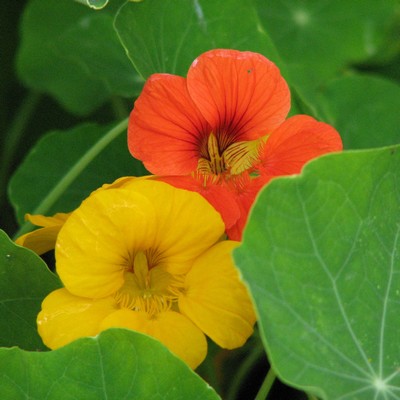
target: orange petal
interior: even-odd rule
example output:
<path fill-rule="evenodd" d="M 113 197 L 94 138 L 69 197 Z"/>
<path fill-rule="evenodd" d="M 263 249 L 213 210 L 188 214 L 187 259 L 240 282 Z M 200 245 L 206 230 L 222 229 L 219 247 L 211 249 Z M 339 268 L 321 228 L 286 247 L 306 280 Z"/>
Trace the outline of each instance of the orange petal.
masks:
<path fill-rule="evenodd" d="M 114 327 L 123 327 L 147 334 L 159 340 L 175 354 L 186 362 L 190 367 L 194 369 L 203 361 L 206 356 L 207 350 L 207 342 L 205 336 L 188 318 L 176 312 L 172 311 L 163 312 L 152 316 L 144 312 L 135 311 L 128 309 L 121 309 L 109 315 L 102 323 L 102 329 Z"/>
<path fill-rule="evenodd" d="M 339 134 L 333 127 L 325 123 L 319 122 L 310 116 L 302 115 L 297 115 L 288 119 L 278 128 L 271 134 L 260 153 L 260 173 L 271 176 L 275 176 L 295 174 L 300 172 L 305 163 L 312 159 L 327 153 L 342 150 L 342 142 Z"/>
<path fill-rule="evenodd" d="M 179 297 L 179 307 L 182 313 L 187 316 L 207 335 L 221 347 L 230 349 L 242 346 L 252 333 L 256 317 L 246 288 L 240 279 L 239 274 L 234 266 L 231 254 L 233 249 L 238 246 L 239 242 L 227 241 L 222 241 L 207 251 L 195 261 L 191 270 L 187 275 L 185 281 L 185 293 Z"/>
<path fill-rule="evenodd" d="M 240 215 L 236 222 L 226 230 L 227 236 L 232 240 L 241 241 L 243 231 L 247 221 L 250 210 L 260 189 L 266 184 L 269 179 L 262 177 L 264 176 L 253 177 L 247 172 L 234 177 L 228 182 L 229 188 L 233 193 L 235 197 L 239 210 Z"/>
<path fill-rule="evenodd" d="M 211 132 L 206 122 L 197 109 L 190 98 L 186 86 L 186 79 L 177 76 L 165 74 L 154 74 L 148 79 L 140 96 L 136 101 L 130 117 L 128 129 L 128 146 L 132 155 L 142 161 L 148 170 L 155 174 L 176 175 L 189 173 L 196 169 L 199 155 L 198 144 L 204 134 Z"/>
<path fill-rule="evenodd" d="M 37 317 L 38 331 L 45 345 L 51 349 L 55 349 L 65 345 L 79 338 L 89 336 L 96 336 L 100 331 L 100 323 L 107 315 L 115 311 L 117 306 L 114 299 L 110 297 L 96 300 L 89 299 L 72 295 L 64 288 L 51 292 L 44 300 L 42 304 L 42 309 Z"/>
<path fill-rule="evenodd" d="M 274 63 L 257 53 L 218 49 L 209 51 L 199 56 L 192 64 L 188 72 L 187 83 L 190 95 L 197 107 L 213 129 L 234 137 L 234 141 L 253 140 L 265 135 L 282 123 L 290 109 L 290 93 L 287 85 Z"/>

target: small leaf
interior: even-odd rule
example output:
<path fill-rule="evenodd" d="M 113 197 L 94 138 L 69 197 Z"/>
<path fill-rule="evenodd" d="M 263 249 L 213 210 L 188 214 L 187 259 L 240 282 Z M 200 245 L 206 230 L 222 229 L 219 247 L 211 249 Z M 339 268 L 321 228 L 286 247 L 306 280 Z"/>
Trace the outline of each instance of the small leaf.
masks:
<path fill-rule="evenodd" d="M 122 329 L 112 329 L 103 332 L 95 338 L 83 338 L 55 351 L 42 353 L 27 352 L 16 349 L 0 349 L 0 373 L 2 380 L 0 387 L 0 399 L 39 399 L 70 400 L 74 399 L 101 400 L 139 399 L 144 400 L 156 399 L 171 400 L 216 400 L 220 399 L 213 389 L 209 386 L 185 364 L 160 343 L 154 339 L 136 332 Z"/>
<path fill-rule="evenodd" d="M 259 22 L 255 9 L 251 3 L 240 0 L 209 1 L 203 0 L 190 1 L 184 0 L 147 0 L 139 3 L 127 2 L 118 12 L 115 22 L 115 27 L 129 57 L 141 75 L 146 78 L 153 73 L 160 72 L 166 72 L 185 76 L 190 65 L 196 57 L 205 51 L 215 48 L 229 48 L 254 51 L 261 53 L 277 63 L 279 58 L 275 49 Z"/>
<path fill-rule="evenodd" d="M 145 170 L 141 163 L 133 158 L 129 153 L 126 144 L 126 121 L 122 121 L 117 127 L 110 128 L 93 124 L 81 125 L 68 131 L 57 131 L 51 132 L 44 136 L 30 152 L 11 179 L 9 187 L 9 196 L 16 210 L 19 221 L 23 223 L 25 212 L 51 215 L 57 212 L 68 212 L 76 208 L 85 197 L 104 183 L 110 183 L 122 176 L 134 175 L 139 176 L 145 174 Z"/>
<path fill-rule="evenodd" d="M 52 291 L 62 286 L 55 274 L 50 272 L 45 264 L 36 254 L 13 243 L 4 232 L 0 230 L 0 342 L 0 346 L 8 347 L 15 346 L 28 350 L 42 350 L 46 349 L 37 333 L 36 318 L 40 310 L 43 299 Z"/>
<path fill-rule="evenodd" d="M 242 246 L 235 251 L 234 257 L 251 290 L 257 309 L 263 339 L 273 368 L 284 382 L 315 394 L 324 399 L 359 400 L 383 400 L 399 398 L 400 392 L 400 318 L 400 146 L 373 150 L 332 154 L 310 162 L 300 176 L 275 179 L 262 191 L 252 212 Z"/>

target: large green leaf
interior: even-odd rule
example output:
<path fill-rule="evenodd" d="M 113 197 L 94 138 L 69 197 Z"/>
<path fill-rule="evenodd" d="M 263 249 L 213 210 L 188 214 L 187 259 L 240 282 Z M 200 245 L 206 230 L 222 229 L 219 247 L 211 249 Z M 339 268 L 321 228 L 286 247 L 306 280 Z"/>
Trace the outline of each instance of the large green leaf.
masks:
<path fill-rule="evenodd" d="M 41 350 L 46 349 L 37 333 L 36 318 L 43 300 L 47 294 L 61 286 L 59 279 L 49 271 L 46 265 L 36 254 L 13 243 L 4 232 L 0 230 L 0 342 L 0 346 L 8 347 L 15 346 L 28 350 Z M 0 398 L 7 398 L 0 395 Z"/>
<path fill-rule="evenodd" d="M 68 131 L 58 131 L 50 132 L 42 138 L 31 151 L 15 173 L 9 185 L 9 196 L 16 210 L 19 221 L 22 223 L 25 213 L 44 214 L 49 215 L 59 212 L 68 212 L 76 208 L 85 197 L 93 190 L 105 183 L 109 183 L 122 176 L 143 175 L 145 171 L 143 165 L 129 154 L 126 143 L 126 120 L 112 129 L 94 124 L 82 125 Z"/>
<path fill-rule="evenodd" d="M 287 64 L 294 82 L 301 87 L 316 87 L 337 74 L 351 63 L 360 62 L 379 53 L 380 49 L 384 44 L 390 28 L 396 17 L 397 0 L 380 1 L 372 0 L 355 1 L 341 0 L 312 0 L 308 1 L 300 0 L 278 0 L 274 1 L 256 0 L 261 21 L 277 47 L 282 58 Z"/>
<path fill-rule="evenodd" d="M 185 76 L 190 65 L 198 55 L 207 50 L 214 48 L 232 48 L 240 50 L 258 51 L 276 62 L 280 61 L 275 50 L 259 21 L 255 9 L 250 2 L 239 0 L 218 0 L 214 1 L 200 0 L 193 1 L 181 0 L 147 0 L 139 3 L 128 2 L 119 10 L 115 22 L 116 29 L 129 57 L 143 77 L 147 78 L 151 74 L 157 72 L 164 72 L 173 73 Z"/>
<path fill-rule="evenodd" d="M 282 380 L 293 386 L 315 393 L 323 399 L 360 400 L 387 400 L 400 398 L 400 318 L 400 146 L 373 150 L 352 151 L 329 155 L 309 163 L 300 176 L 276 179 L 262 191 L 253 210 L 244 235 L 244 243 L 233 255 L 251 290 L 256 306 L 263 338 L 272 366 Z"/>
<path fill-rule="evenodd" d="M 120 329 L 112 329 L 102 333 L 95 338 L 87 338 L 81 339 L 55 351 L 42 353 L 22 351 L 18 349 L 0 349 L 0 373 L 2 380 L 0 387 L 0 398 L 18 400 L 27 399 L 70 400 L 74 399 L 97 400 L 105 399 L 110 400 L 133 399 L 144 400 L 156 399 L 171 400 L 219 400 L 218 394 L 185 364 L 169 352 L 161 343 L 147 336 L 131 331 Z"/>
<path fill-rule="evenodd" d="M 18 72 L 22 81 L 31 88 L 51 94 L 68 110 L 77 114 L 88 114 L 114 95 L 130 97 L 138 93 L 143 83 L 127 58 L 113 28 L 113 20 L 116 7 L 108 7 L 104 10 L 95 13 L 90 9 L 70 0 L 49 1 L 45 0 L 31 0 L 24 12 L 21 28 L 22 38 L 17 61 Z"/>
<path fill-rule="evenodd" d="M 322 97 L 319 107 L 324 106 L 328 121 L 336 127 L 340 133 L 346 149 L 354 149 L 385 146 L 400 143 L 399 115 L 400 105 L 400 86 L 394 82 L 380 78 L 366 75 L 352 75 L 332 81 L 321 91 Z"/>

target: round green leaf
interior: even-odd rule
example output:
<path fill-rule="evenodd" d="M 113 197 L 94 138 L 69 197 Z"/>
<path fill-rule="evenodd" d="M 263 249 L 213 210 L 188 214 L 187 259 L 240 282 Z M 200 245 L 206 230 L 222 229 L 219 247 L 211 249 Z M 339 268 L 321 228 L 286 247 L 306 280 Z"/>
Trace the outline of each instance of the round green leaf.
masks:
<path fill-rule="evenodd" d="M 330 122 L 340 132 L 345 149 L 356 149 L 386 146 L 400 143 L 399 115 L 400 103 L 400 86 L 394 82 L 381 78 L 365 75 L 352 75 L 332 81 L 322 90 L 322 100 L 319 106 L 325 108 L 324 112 L 328 117 Z"/>
<path fill-rule="evenodd" d="M 275 179 L 262 191 L 252 212 L 242 246 L 235 251 L 234 257 L 250 289 L 255 302 L 263 338 L 272 366 L 282 380 L 293 386 L 314 393 L 323 399 L 360 400 L 387 400 L 400 398 L 400 318 L 400 146 L 379 149 L 338 153 L 325 156 L 309 163 L 300 176 Z"/>
<path fill-rule="evenodd" d="M 43 299 L 52 291 L 62 286 L 59 279 L 50 271 L 42 260 L 34 253 L 13 243 L 4 232 L 0 230 L 0 342 L 0 346 L 7 347 L 16 346 L 28 350 L 42 350 L 46 349 L 37 333 L 36 318 L 40 310 Z M 0 398 L 11 398 L 0 396 Z"/>
<path fill-rule="evenodd" d="M 87 338 L 81 339 L 55 351 L 42 353 L 22 351 L 18 349 L 0 349 L 0 373 L 2 380 L 0 387 L 0 398 L 18 400 L 27 399 L 70 400 L 74 399 L 97 400 L 114 400 L 129 399 L 148 400 L 152 399 L 169 400 L 218 400 L 219 396 L 202 379 L 158 341 L 142 334 L 124 329 L 112 329 L 104 332 L 95 338 Z"/>
<path fill-rule="evenodd" d="M 249 50 L 261 53 L 277 62 L 279 58 L 274 47 L 260 24 L 255 9 L 251 3 L 240 0 L 220 0 L 216 1 L 198 0 L 194 1 L 180 0 L 148 0 L 138 3 L 127 2 L 118 12 L 115 22 L 115 27 L 129 57 L 141 75 L 146 78 L 153 73 L 160 72 L 167 72 L 185 76 L 190 65 L 196 57 L 205 51 L 215 48 L 232 48 L 240 50 Z"/>
<path fill-rule="evenodd" d="M 50 215 L 60 212 L 70 212 L 79 205 L 81 201 L 93 191 L 105 183 L 110 183 L 121 176 L 142 175 L 146 172 L 142 164 L 129 154 L 126 143 L 126 121 L 122 121 L 118 126 L 112 128 L 91 124 L 82 125 L 68 131 L 53 131 L 42 137 L 17 170 L 10 182 L 9 189 L 9 196 L 16 210 L 19 221 L 22 223 L 25 213 L 43 214 Z"/>
<path fill-rule="evenodd" d="M 397 0 L 376 1 L 372 0 L 355 1 L 341 0 L 308 1 L 300 0 L 278 0 L 271 2 L 257 0 L 258 10 L 263 24 L 279 51 L 282 59 L 286 62 L 294 82 L 302 88 L 306 86 L 316 87 L 337 74 L 351 63 L 360 62 L 377 54 L 384 43 L 390 27 L 396 20 Z"/>
<path fill-rule="evenodd" d="M 45 0 L 31 0 L 24 11 L 21 26 L 22 38 L 17 60 L 18 73 L 21 80 L 31 88 L 51 94 L 68 110 L 79 115 L 85 115 L 96 109 L 113 95 L 132 97 L 139 92 L 143 82 L 138 76 L 125 54 L 123 49 L 113 28 L 114 8 L 110 6 L 96 13 L 72 0 L 49 1 Z"/>

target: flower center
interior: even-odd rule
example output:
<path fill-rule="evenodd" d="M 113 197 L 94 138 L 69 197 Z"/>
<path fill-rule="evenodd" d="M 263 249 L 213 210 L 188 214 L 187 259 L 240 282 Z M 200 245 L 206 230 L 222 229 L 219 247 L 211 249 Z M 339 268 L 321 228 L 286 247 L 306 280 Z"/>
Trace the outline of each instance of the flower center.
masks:
<path fill-rule="evenodd" d="M 238 175 L 245 171 L 254 168 L 259 158 L 260 147 L 267 141 L 267 135 L 256 140 L 235 142 L 229 145 L 224 149 L 219 143 L 218 138 L 212 133 L 210 133 L 207 143 L 207 149 L 199 160 L 198 163 L 197 171 L 206 174 L 222 175 L 223 174 Z"/>
<path fill-rule="evenodd" d="M 160 267 L 156 266 L 150 268 L 146 254 L 142 251 L 135 254 L 132 270 L 125 271 L 124 277 L 125 281 L 123 285 L 115 294 L 115 299 L 122 308 L 127 308 L 139 311 L 144 311 L 152 315 L 170 309 L 177 298 L 183 287 L 180 279 L 172 275 Z"/>

